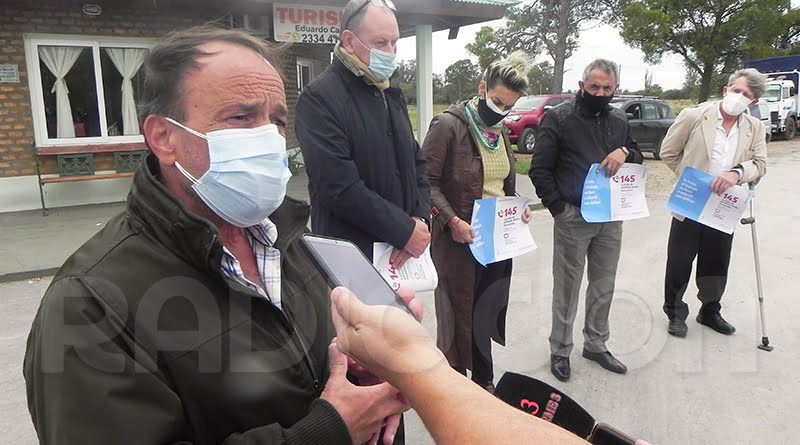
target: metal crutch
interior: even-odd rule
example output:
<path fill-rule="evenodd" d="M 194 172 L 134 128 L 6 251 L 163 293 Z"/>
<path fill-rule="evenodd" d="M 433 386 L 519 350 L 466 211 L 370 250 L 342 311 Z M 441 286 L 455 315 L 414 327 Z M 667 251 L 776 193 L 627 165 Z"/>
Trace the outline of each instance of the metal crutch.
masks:
<path fill-rule="evenodd" d="M 762 342 L 757 347 L 768 352 L 773 350 L 773 346 L 770 346 L 765 322 L 764 303 L 758 245 L 756 229 L 755 207 L 755 188 L 761 178 L 749 183 L 749 188 L 751 192 L 750 207 L 750 216 L 740 220 L 741 224 L 751 226 L 752 243 L 754 252 L 754 257 L 758 296 L 762 333 Z"/>

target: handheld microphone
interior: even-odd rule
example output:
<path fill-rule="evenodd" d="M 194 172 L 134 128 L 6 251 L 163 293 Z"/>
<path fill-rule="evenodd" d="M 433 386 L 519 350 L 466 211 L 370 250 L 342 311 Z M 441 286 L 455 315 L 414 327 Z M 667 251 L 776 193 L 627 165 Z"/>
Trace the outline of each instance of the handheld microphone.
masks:
<path fill-rule="evenodd" d="M 523 411 L 555 424 L 583 438 L 596 445 L 634 445 L 636 440 L 605 423 L 596 423 L 595 419 L 579 404 L 561 391 L 537 379 L 512 372 L 506 372 L 499 381 L 495 389 L 495 396 L 507 403 Z"/>

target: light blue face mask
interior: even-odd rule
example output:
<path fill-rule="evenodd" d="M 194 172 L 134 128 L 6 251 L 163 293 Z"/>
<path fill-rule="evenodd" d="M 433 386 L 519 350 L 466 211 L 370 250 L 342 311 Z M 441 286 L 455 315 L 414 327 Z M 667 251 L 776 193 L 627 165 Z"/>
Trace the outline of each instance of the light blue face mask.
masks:
<path fill-rule="evenodd" d="M 254 128 L 237 128 L 214 131 L 203 134 L 187 127 L 167 116 L 166 120 L 194 135 L 207 140 L 210 163 L 208 171 L 199 178 L 194 178 L 176 160 L 175 165 L 182 174 L 193 183 L 192 188 L 207 206 L 216 214 L 228 222 L 239 227 L 247 227 L 260 223 L 276 209 L 284 200 L 287 183 L 291 175 L 288 165 L 288 158 L 285 148 L 285 139 L 278 131 L 277 126 L 272 124 Z"/>
<path fill-rule="evenodd" d="M 377 81 L 382 82 L 389 79 L 396 69 L 397 67 L 396 54 L 394 54 L 367 47 L 354 33 L 354 36 L 359 43 L 370 51 L 370 58 L 369 69 L 375 77 Z"/>

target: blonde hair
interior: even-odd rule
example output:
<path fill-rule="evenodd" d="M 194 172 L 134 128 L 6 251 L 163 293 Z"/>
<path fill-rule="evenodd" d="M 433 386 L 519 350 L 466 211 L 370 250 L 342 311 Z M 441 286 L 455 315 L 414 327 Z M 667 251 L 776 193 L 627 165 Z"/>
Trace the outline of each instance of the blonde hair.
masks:
<path fill-rule="evenodd" d="M 512 53 L 504 59 L 490 64 L 487 68 L 484 73 L 483 79 L 486 83 L 487 90 L 493 88 L 499 84 L 503 85 L 510 90 L 521 94 L 525 94 L 525 90 L 528 86 L 528 81 L 527 76 L 530 69 L 530 59 L 524 51 L 519 50 Z"/>

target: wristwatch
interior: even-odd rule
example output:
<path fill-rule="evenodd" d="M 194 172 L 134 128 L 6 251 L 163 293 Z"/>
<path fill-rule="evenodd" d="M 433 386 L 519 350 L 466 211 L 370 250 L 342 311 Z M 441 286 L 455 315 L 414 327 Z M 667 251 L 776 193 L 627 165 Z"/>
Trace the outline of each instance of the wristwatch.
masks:
<path fill-rule="evenodd" d="M 628 156 L 630 152 L 629 151 L 625 146 L 620 146 L 622 147 L 618 147 L 622 150 L 626 156 L 626 157 Z"/>
<path fill-rule="evenodd" d="M 420 216 L 421 217 L 418 217 L 421 221 L 425 223 L 428 228 L 429 232 L 430 230 L 430 221 L 428 218 Z"/>

